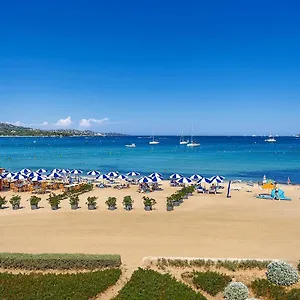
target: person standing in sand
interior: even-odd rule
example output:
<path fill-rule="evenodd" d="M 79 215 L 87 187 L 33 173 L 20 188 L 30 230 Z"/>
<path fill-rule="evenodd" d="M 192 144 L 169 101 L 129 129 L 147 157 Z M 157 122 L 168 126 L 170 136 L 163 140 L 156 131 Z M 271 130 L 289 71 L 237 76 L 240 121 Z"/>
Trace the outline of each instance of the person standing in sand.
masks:
<path fill-rule="evenodd" d="M 274 186 L 275 191 L 273 200 L 278 200 L 279 202 L 280 198 L 278 192 L 279 192 L 278 185 L 275 181 L 275 188 Z"/>

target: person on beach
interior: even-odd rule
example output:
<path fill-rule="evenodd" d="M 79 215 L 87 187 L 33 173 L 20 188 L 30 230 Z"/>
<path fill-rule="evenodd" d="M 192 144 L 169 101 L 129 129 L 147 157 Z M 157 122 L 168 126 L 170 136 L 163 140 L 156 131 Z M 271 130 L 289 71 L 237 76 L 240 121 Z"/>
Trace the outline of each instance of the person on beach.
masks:
<path fill-rule="evenodd" d="M 278 200 L 279 202 L 280 198 L 278 192 L 279 191 L 278 186 L 278 185 L 275 181 L 275 188 L 274 186 L 275 191 L 273 200 Z"/>

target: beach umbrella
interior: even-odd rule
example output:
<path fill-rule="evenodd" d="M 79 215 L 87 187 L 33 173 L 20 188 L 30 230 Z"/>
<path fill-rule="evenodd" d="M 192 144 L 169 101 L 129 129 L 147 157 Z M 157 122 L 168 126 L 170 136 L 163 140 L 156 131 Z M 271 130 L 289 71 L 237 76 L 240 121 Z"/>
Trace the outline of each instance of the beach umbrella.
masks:
<path fill-rule="evenodd" d="M 60 173 L 54 172 L 47 176 L 49 179 L 53 179 L 62 178 L 62 175 Z"/>
<path fill-rule="evenodd" d="M 38 175 L 39 176 L 35 176 L 31 178 L 31 181 L 34 182 L 42 181 L 47 179 L 46 176 Z"/>
<path fill-rule="evenodd" d="M 33 172 L 29 169 L 25 169 L 27 168 L 23 169 L 20 171 L 21 174 L 26 175 L 31 173 Z"/>
<path fill-rule="evenodd" d="M 150 178 L 155 177 L 159 177 L 163 178 L 163 175 L 160 173 L 151 173 L 149 176 Z"/>
<path fill-rule="evenodd" d="M 178 179 L 182 178 L 182 175 L 178 174 L 179 173 L 175 173 L 171 175 L 170 178 L 171 180 Z"/>
<path fill-rule="evenodd" d="M 201 175 L 195 174 L 189 177 L 189 178 L 194 181 L 197 181 L 202 179 L 203 177 Z"/>
<path fill-rule="evenodd" d="M 140 176 L 140 173 L 132 171 L 126 174 L 126 175 L 131 177 Z"/>
<path fill-rule="evenodd" d="M 87 175 L 90 176 L 95 176 L 100 175 L 100 172 L 96 170 L 94 170 L 87 172 Z"/>
<path fill-rule="evenodd" d="M 128 176 L 124 175 L 120 175 L 116 178 L 123 180 L 129 179 L 128 178 Z"/>
<path fill-rule="evenodd" d="M 23 180 L 27 179 L 26 178 L 24 175 L 20 174 L 16 174 L 16 175 L 12 177 L 12 181 Z"/>
<path fill-rule="evenodd" d="M 16 173 L 5 173 L 7 174 L 2 174 L 3 178 L 5 178 L 10 179 L 16 175 L 18 174 Z"/>
<path fill-rule="evenodd" d="M 50 174 L 51 173 L 58 173 L 62 170 L 60 169 L 54 168 L 56 169 L 51 170 Z"/>
<path fill-rule="evenodd" d="M 218 184 L 223 182 L 222 178 L 221 180 L 219 176 L 214 176 L 210 178 L 209 179 L 210 182 L 208 183 L 212 184 L 213 183 Z"/>
<path fill-rule="evenodd" d="M 208 183 L 210 184 L 211 182 L 209 178 L 206 178 L 204 177 L 198 181 L 197 180 L 197 184 Z"/>
<path fill-rule="evenodd" d="M 36 170 L 36 173 L 40 174 L 45 173 L 47 173 L 47 170 L 45 169 L 39 168 L 41 169 Z"/>
<path fill-rule="evenodd" d="M 36 172 L 32 172 L 28 174 L 27 177 L 32 178 L 33 177 L 41 175 L 40 174 Z"/>
<path fill-rule="evenodd" d="M 69 173 L 76 175 L 78 175 L 83 173 L 83 171 L 78 169 L 75 169 L 73 170 Z"/>
<path fill-rule="evenodd" d="M 141 178 L 137 181 L 140 183 L 152 183 L 153 182 L 152 178 L 148 177 L 146 177 L 146 176 Z"/>
<path fill-rule="evenodd" d="M 216 175 L 217 176 L 213 176 L 213 178 L 218 180 L 222 182 L 225 178 L 226 177 L 222 176 Z"/>
<path fill-rule="evenodd" d="M 160 177 L 153 176 L 152 178 L 151 176 L 152 181 L 156 183 L 161 181 L 164 180 Z"/>
<path fill-rule="evenodd" d="M 97 175 L 96 179 L 109 180 L 111 179 L 105 174 L 102 174 L 98 176 Z"/>
<path fill-rule="evenodd" d="M 62 169 L 58 172 L 61 174 L 69 174 L 70 172 L 70 170 L 68 169 Z"/>
<path fill-rule="evenodd" d="M 191 179 L 186 177 L 181 177 L 183 178 L 178 179 L 177 182 L 179 183 L 188 184 L 189 184 L 193 181 Z"/>
<path fill-rule="evenodd" d="M 114 178 L 118 176 L 118 172 L 110 172 L 105 175 L 109 176 L 107 177 Z"/>

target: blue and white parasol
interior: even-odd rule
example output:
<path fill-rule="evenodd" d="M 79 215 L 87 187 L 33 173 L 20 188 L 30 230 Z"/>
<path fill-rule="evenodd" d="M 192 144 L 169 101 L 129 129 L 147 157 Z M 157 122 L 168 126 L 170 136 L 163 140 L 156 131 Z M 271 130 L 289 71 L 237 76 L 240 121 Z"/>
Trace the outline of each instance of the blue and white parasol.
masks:
<path fill-rule="evenodd" d="M 126 175 L 131 177 L 140 176 L 140 173 L 132 171 L 126 174 Z"/>
<path fill-rule="evenodd" d="M 122 174 L 120 175 L 116 178 L 123 180 L 129 179 L 128 178 L 128 176 Z"/>
<path fill-rule="evenodd" d="M 116 178 L 118 176 L 118 172 L 110 172 L 106 174 L 108 177 L 112 178 Z"/>
<path fill-rule="evenodd" d="M 62 175 L 60 173 L 54 172 L 52 173 L 46 177 L 50 179 L 55 179 L 62 178 Z"/>
<path fill-rule="evenodd" d="M 146 177 L 146 176 L 141 178 L 137 181 L 140 183 L 152 183 L 153 182 L 152 178 L 148 177 Z"/>
<path fill-rule="evenodd" d="M 154 183 L 155 183 L 159 182 L 163 180 L 161 177 L 154 176 L 152 177 L 151 178 Z"/>
<path fill-rule="evenodd" d="M 202 179 L 204 177 L 198 174 L 195 174 L 189 177 L 189 178 L 194 181 L 197 181 Z"/>
<path fill-rule="evenodd" d="M 170 178 L 172 180 L 179 179 L 183 177 L 183 176 L 177 173 L 175 173 L 171 175 Z"/>
<path fill-rule="evenodd" d="M 62 169 L 58 172 L 61 174 L 69 174 L 70 172 L 70 170 L 68 169 Z"/>
<path fill-rule="evenodd" d="M 163 178 L 163 175 L 160 173 L 152 173 L 148 176 L 151 178 L 154 177 L 158 177 Z"/>
<path fill-rule="evenodd" d="M 94 170 L 87 172 L 87 175 L 90 176 L 95 176 L 100 175 L 100 172 L 96 170 Z"/>
<path fill-rule="evenodd" d="M 175 182 L 186 184 L 188 184 L 192 183 L 192 180 L 191 179 L 186 177 L 183 177 L 179 179 Z"/>
<path fill-rule="evenodd" d="M 20 170 L 20 172 L 22 175 L 26 175 L 31 173 L 33 172 L 29 169 L 25 169 L 27 168 Z"/>
<path fill-rule="evenodd" d="M 39 168 L 41 169 L 36 170 L 36 173 L 40 174 L 45 173 L 47 173 L 47 170 L 45 169 Z"/>
<path fill-rule="evenodd" d="M 70 172 L 70 173 L 74 175 L 78 175 L 83 173 L 83 171 L 78 169 L 75 169 Z"/>
<path fill-rule="evenodd" d="M 109 180 L 111 179 L 105 174 L 102 174 L 98 176 L 97 175 L 96 179 Z"/>
<path fill-rule="evenodd" d="M 47 177 L 46 176 L 38 175 L 39 176 L 35 176 L 31 178 L 31 181 L 34 182 L 42 181 L 47 179 Z"/>
<path fill-rule="evenodd" d="M 12 177 L 12 181 L 23 180 L 25 180 L 27 177 L 21 174 L 16 174 L 16 175 Z"/>

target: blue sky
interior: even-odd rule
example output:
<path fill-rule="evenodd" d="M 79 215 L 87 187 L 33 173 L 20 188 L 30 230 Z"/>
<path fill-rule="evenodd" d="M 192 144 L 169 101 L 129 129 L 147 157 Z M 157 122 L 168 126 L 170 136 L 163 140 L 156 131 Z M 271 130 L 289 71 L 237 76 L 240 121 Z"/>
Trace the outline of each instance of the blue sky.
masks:
<path fill-rule="evenodd" d="M 188 135 L 193 122 L 193 134 L 268 134 L 270 130 L 275 134 L 292 134 L 300 132 L 300 19 L 298 15 L 300 8 L 298 1 L 216 1 L 140 1 L 56 1 L 30 1 L 13 0 L 2 2 L 0 16 L 0 120 L 43 128 L 78 128 L 99 131 L 114 131 L 131 134 L 150 134 L 154 128 L 156 134 L 179 134 L 182 130 Z"/>

